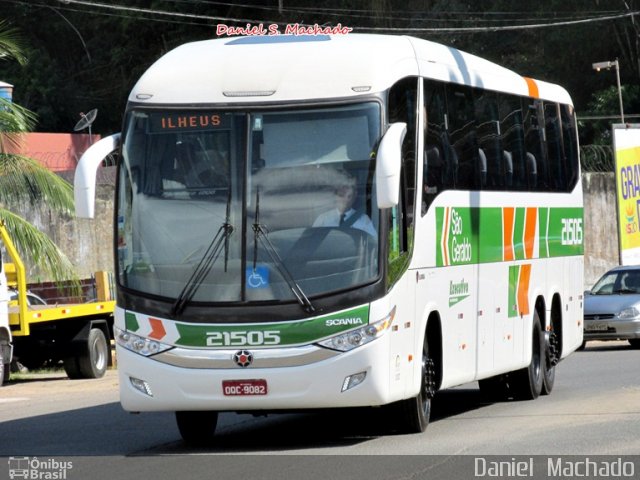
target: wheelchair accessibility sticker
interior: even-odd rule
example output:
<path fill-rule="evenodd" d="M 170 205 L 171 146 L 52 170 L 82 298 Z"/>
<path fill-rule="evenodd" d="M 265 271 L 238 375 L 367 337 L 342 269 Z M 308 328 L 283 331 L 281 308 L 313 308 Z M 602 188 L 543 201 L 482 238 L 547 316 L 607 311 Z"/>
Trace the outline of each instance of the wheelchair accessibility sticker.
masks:
<path fill-rule="evenodd" d="M 267 288 L 269 285 L 269 271 L 268 267 L 258 265 L 255 269 L 252 267 L 248 267 L 246 270 L 246 287 L 250 289 L 254 289 Z"/>

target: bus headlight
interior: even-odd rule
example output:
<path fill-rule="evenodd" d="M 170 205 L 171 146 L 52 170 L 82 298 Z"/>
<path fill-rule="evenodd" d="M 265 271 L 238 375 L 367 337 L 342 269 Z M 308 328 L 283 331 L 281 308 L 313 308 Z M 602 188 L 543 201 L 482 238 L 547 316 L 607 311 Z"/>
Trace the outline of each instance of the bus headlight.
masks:
<path fill-rule="evenodd" d="M 383 319 L 379 321 L 354 330 L 343 333 L 318 342 L 318 345 L 331 349 L 341 351 L 348 351 L 371 342 L 382 335 L 388 330 L 392 323 L 395 315 L 396 308 L 394 307 L 390 313 Z"/>
<path fill-rule="evenodd" d="M 114 327 L 115 339 L 118 345 L 126 349 L 144 356 L 150 356 L 171 349 L 173 347 L 151 339 L 143 337 L 121 329 Z"/>

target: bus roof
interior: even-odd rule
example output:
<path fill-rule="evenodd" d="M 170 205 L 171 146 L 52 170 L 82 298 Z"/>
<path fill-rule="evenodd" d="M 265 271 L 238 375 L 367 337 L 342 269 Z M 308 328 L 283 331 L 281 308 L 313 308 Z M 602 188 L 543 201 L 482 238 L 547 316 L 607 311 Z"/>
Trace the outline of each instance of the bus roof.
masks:
<path fill-rule="evenodd" d="M 129 98 L 131 102 L 161 104 L 234 104 L 288 102 L 354 97 L 386 90 L 397 81 L 405 76 L 416 75 L 520 95 L 529 95 L 563 103 L 571 103 L 569 95 L 562 87 L 544 82 L 527 79 L 507 69 L 482 58 L 433 42 L 412 37 L 362 34 L 343 35 L 234 37 L 188 43 L 169 52 L 153 64 L 143 75 L 134 87 Z"/>

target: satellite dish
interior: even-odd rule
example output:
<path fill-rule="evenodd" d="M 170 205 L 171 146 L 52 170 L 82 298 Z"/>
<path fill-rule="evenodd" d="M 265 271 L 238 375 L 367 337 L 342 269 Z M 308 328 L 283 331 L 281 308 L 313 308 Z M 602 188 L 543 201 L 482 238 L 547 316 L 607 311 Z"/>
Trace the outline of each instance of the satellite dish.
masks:
<path fill-rule="evenodd" d="M 98 109 L 92 109 L 86 114 L 80 113 L 81 118 L 74 127 L 74 131 L 79 131 L 83 130 L 87 128 L 89 129 L 89 141 L 92 145 L 91 124 L 96 120 Z"/>

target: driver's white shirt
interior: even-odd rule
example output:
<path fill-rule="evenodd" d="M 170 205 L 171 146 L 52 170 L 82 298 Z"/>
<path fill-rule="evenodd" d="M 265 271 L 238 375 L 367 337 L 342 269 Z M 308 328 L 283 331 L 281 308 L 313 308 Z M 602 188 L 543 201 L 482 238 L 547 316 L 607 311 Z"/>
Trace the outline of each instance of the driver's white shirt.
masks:
<path fill-rule="evenodd" d="M 336 208 L 319 215 L 313 224 L 313 227 L 339 227 L 341 214 L 339 210 Z M 363 231 L 375 237 L 377 234 L 374 226 L 370 218 L 365 214 L 360 214 L 359 218 L 351 225 L 351 228 L 355 228 Z M 345 221 L 348 221 L 352 215 L 358 214 L 355 209 L 351 208 L 345 212 Z"/>

